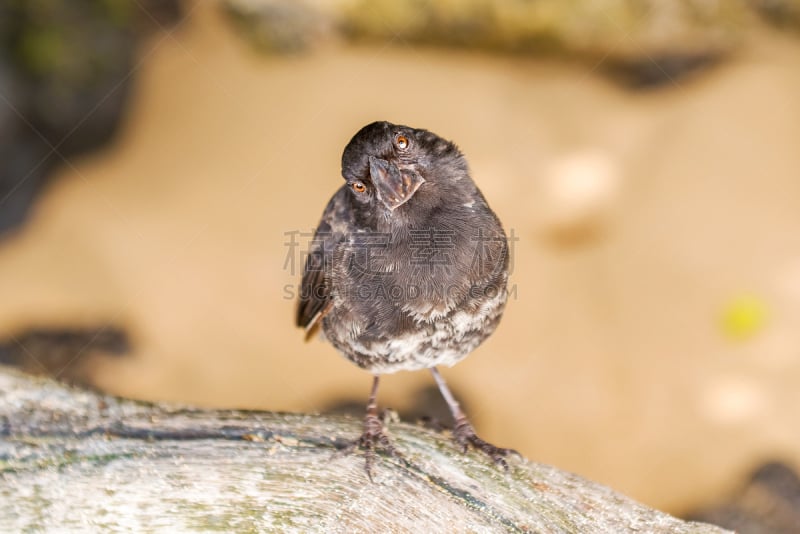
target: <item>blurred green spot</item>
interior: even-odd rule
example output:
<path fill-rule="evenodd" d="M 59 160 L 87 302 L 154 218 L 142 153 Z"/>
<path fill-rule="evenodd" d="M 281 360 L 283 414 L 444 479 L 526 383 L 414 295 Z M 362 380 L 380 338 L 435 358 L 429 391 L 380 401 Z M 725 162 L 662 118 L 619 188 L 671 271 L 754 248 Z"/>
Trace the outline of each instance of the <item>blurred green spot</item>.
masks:
<path fill-rule="evenodd" d="M 130 24 L 132 17 L 134 3 L 128 0 L 96 0 L 96 6 L 100 8 L 102 17 L 104 19 L 119 27 L 125 27 Z"/>
<path fill-rule="evenodd" d="M 50 28 L 43 28 L 36 30 L 31 29 L 23 34 L 19 46 L 19 53 L 24 65 L 32 72 L 36 74 L 44 74 L 52 71 L 56 69 L 60 62 L 63 45 L 63 41 L 62 37 L 57 30 Z"/>
<path fill-rule="evenodd" d="M 756 334 L 763 329 L 767 318 L 767 307 L 763 300 L 758 297 L 751 295 L 742 295 L 734 298 L 728 302 L 723 311 L 721 326 L 725 336 L 732 339 L 741 341 L 751 338 Z"/>

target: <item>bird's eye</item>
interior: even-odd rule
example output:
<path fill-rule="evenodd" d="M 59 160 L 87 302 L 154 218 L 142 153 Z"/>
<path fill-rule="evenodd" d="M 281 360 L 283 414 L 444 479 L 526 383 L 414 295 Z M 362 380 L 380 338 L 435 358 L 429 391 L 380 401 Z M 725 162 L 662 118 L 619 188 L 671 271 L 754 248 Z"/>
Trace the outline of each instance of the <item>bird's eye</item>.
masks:
<path fill-rule="evenodd" d="M 396 146 L 400 149 L 406 149 L 409 145 L 409 141 L 407 137 L 401 134 L 398 134 L 395 139 Z"/>
<path fill-rule="evenodd" d="M 351 183 L 352 190 L 358 193 L 362 193 L 366 191 L 366 186 L 361 182 L 359 181 Z"/>

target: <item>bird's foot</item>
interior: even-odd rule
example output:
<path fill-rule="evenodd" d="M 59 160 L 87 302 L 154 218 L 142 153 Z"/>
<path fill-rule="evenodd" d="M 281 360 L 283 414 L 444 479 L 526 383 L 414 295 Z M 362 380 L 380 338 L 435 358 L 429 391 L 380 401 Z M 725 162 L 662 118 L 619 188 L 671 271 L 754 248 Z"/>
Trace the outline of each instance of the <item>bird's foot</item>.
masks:
<path fill-rule="evenodd" d="M 453 432 L 453 438 L 465 454 L 470 446 L 486 454 L 497 464 L 503 467 L 504 470 L 508 471 L 508 465 L 506 458 L 510 455 L 520 456 L 518 452 L 512 449 L 498 447 L 480 438 L 476 433 L 473 427 L 466 418 L 457 420 Z"/>
<path fill-rule="evenodd" d="M 352 452 L 357 448 L 364 450 L 365 454 L 365 470 L 370 480 L 373 481 L 374 468 L 378 451 L 382 451 L 391 456 L 398 458 L 403 458 L 402 454 L 395 448 L 388 435 L 385 433 L 382 421 L 377 415 L 371 413 L 366 415 L 363 426 L 364 430 L 361 436 L 346 446 L 340 453 L 347 454 Z"/>

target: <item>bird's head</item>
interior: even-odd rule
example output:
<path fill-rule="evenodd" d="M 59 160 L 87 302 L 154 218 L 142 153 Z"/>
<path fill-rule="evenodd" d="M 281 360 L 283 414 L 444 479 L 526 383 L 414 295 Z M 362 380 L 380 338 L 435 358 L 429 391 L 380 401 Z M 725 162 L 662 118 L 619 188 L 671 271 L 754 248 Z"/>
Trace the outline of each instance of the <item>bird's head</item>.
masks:
<path fill-rule="evenodd" d="M 390 217 L 413 206 L 417 209 L 430 209 L 446 201 L 449 194 L 458 188 L 474 189 L 464 157 L 453 143 L 444 139 L 429 131 L 385 122 L 374 122 L 362 128 L 345 147 L 342 158 L 342 174 L 358 205 L 374 206 L 386 216 Z"/>

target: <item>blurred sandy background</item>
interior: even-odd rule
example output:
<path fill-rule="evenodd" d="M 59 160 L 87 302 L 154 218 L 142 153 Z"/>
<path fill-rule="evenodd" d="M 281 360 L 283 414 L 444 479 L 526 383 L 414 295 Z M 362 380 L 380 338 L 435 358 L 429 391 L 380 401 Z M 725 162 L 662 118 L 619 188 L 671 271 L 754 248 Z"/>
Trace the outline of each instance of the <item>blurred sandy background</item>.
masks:
<path fill-rule="evenodd" d="M 319 340 L 305 344 L 293 323 L 293 293 L 301 275 L 302 255 L 286 245 L 291 231 L 311 232 L 332 192 L 340 185 L 339 160 L 343 146 L 363 124 L 381 119 L 427 128 L 458 142 L 471 164 L 474 178 L 505 225 L 515 236 L 512 282 L 516 293 L 496 334 L 463 363 L 443 371 L 484 437 L 517 449 L 530 458 L 582 474 L 665 510 L 679 512 L 719 498 L 761 461 L 776 458 L 800 465 L 800 157 L 800 38 L 754 22 L 735 51 L 712 68 L 650 90 L 632 88 L 601 72 L 602 56 L 587 62 L 410 45 L 399 38 L 352 43 L 334 37 L 305 54 L 272 55 L 255 52 L 214 1 L 185 5 L 181 23 L 155 30 L 140 44 L 135 61 L 135 83 L 120 131 L 109 146 L 62 164 L 24 224 L 0 241 L 0 337 L 15 336 L 29 328 L 121 326 L 130 334 L 132 350 L 126 357 L 94 357 L 88 379 L 102 390 L 129 397 L 213 406 L 316 412 L 343 402 L 365 403 L 371 379 Z M 414 406 L 431 375 L 402 373 L 384 379 L 379 403 L 400 410 Z"/>

